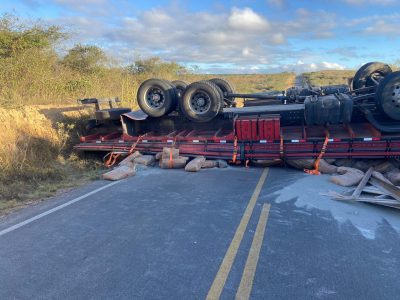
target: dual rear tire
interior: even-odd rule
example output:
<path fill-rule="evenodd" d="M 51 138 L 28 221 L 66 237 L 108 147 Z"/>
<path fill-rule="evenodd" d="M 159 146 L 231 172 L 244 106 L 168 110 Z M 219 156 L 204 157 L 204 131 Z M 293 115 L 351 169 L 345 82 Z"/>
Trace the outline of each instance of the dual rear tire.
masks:
<path fill-rule="evenodd" d="M 223 108 L 233 106 L 234 100 L 228 95 L 234 92 L 232 87 L 227 80 L 215 78 L 210 80 L 195 82 L 189 85 L 183 81 L 177 81 L 169 82 L 165 80 L 157 79 L 149 79 L 142 83 L 138 90 L 137 96 L 139 107 L 147 114 L 152 117 L 160 117 L 168 114 L 177 109 L 188 119 L 194 122 L 208 122 L 218 115 L 218 113 L 222 112 Z"/>
<path fill-rule="evenodd" d="M 222 101 L 222 93 L 218 87 L 213 82 L 207 81 L 199 81 L 191 84 L 187 87 L 180 101 L 179 106 L 182 114 L 188 119 L 192 121 L 200 123 L 209 121 L 213 119 L 221 111 Z"/>
<path fill-rule="evenodd" d="M 138 104 L 142 111 L 152 117 L 160 117 L 169 113 L 176 109 L 177 101 L 177 89 L 169 82 L 165 80 L 157 79 L 152 78 L 145 81 L 141 84 L 138 90 L 137 95 Z"/>

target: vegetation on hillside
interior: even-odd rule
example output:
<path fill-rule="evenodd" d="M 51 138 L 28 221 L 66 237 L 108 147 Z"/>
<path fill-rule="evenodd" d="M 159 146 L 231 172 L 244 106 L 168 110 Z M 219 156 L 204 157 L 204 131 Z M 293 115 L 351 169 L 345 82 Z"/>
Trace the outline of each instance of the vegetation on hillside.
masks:
<path fill-rule="evenodd" d="M 348 84 L 348 79 L 353 77 L 356 71 L 352 70 L 325 70 L 327 71 L 322 71 L 305 73 L 303 74 L 312 85 L 319 86 L 331 85 L 340 84 Z"/>

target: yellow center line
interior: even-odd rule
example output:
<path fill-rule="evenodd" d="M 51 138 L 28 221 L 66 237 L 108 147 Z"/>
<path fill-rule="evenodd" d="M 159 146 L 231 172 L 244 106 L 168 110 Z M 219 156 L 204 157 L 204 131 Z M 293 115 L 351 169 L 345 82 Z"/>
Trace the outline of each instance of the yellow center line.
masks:
<path fill-rule="evenodd" d="M 263 185 L 268 174 L 268 168 L 265 168 L 250 199 L 245 211 L 237 228 L 235 234 L 227 251 L 214 280 L 209 291 L 206 300 L 219 299 L 232 266 L 243 237 L 252 214 Z"/>
<path fill-rule="evenodd" d="M 257 226 L 252 243 L 245 266 L 237 293 L 236 294 L 236 299 L 241 300 L 245 300 L 249 299 L 251 292 L 260 252 L 263 241 L 266 226 L 269 214 L 270 208 L 270 204 L 266 203 L 263 206 Z"/>

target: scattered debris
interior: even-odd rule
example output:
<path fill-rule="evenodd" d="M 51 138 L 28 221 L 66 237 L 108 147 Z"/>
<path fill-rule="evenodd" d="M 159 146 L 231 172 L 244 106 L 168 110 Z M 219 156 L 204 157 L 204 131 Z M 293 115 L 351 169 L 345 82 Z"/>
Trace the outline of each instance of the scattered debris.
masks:
<path fill-rule="evenodd" d="M 395 185 L 399 185 L 400 183 L 400 170 L 397 168 L 388 172 L 386 175 L 390 182 L 394 184 Z"/>
<path fill-rule="evenodd" d="M 283 162 L 282 161 L 281 159 L 270 159 L 266 160 L 256 160 L 252 161 L 252 164 L 256 166 L 265 167 L 273 166 L 275 165 L 279 165 Z"/>
<path fill-rule="evenodd" d="M 155 156 L 160 157 L 159 159 L 159 164 L 160 168 L 167 169 L 175 169 L 184 168 L 189 158 L 185 157 L 179 156 L 179 149 L 171 148 L 164 147 L 162 154 L 161 152 L 161 157 L 159 153 Z"/>
<path fill-rule="evenodd" d="M 171 148 L 165 147 L 163 148 L 162 157 L 160 158 L 165 159 L 178 158 L 179 154 L 179 149 L 175 148 Z"/>
<path fill-rule="evenodd" d="M 157 161 L 161 159 L 163 154 L 163 152 L 159 152 L 155 154 L 155 160 L 157 160 Z"/>
<path fill-rule="evenodd" d="M 371 166 L 361 179 L 357 187 L 353 190 L 347 191 L 353 193 L 350 195 L 345 195 L 330 191 L 329 195 L 335 200 L 348 201 L 363 202 L 395 208 L 400 209 L 400 189 L 388 181 L 381 173 L 375 171 Z M 368 186 L 367 184 L 371 184 Z"/>
<path fill-rule="evenodd" d="M 335 159 L 337 160 L 333 163 L 337 166 L 340 167 L 351 167 L 352 165 L 353 160 L 351 159 L 343 159 L 339 158 L 341 159 Z M 366 169 L 368 169 L 367 167 Z"/>
<path fill-rule="evenodd" d="M 224 160 L 217 160 L 218 164 L 218 168 L 226 168 L 228 167 L 228 163 Z"/>
<path fill-rule="evenodd" d="M 160 168 L 167 169 L 177 169 L 184 168 L 189 158 L 187 157 L 178 156 L 178 157 L 170 159 L 161 159 L 159 163 Z"/>
<path fill-rule="evenodd" d="M 141 164 L 146 166 L 150 166 L 154 164 L 155 160 L 155 157 L 152 155 L 142 155 L 134 159 L 134 163 L 137 164 Z"/>
<path fill-rule="evenodd" d="M 103 179 L 107 180 L 111 180 L 114 181 L 123 179 L 128 177 L 133 176 L 136 174 L 136 169 L 133 167 L 129 167 L 124 165 L 115 168 L 112 170 L 102 175 Z"/>
<path fill-rule="evenodd" d="M 303 170 L 306 169 L 312 169 L 314 166 L 315 159 L 291 159 L 290 160 L 286 160 L 286 163 L 291 166 L 297 169 Z"/>
<path fill-rule="evenodd" d="M 206 160 L 204 156 L 198 156 L 189 162 L 185 167 L 185 171 L 192 172 L 198 172 L 201 168 L 205 161 Z"/>
<path fill-rule="evenodd" d="M 124 166 L 133 167 L 135 159 L 142 155 L 139 151 L 135 151 L 135 152 L 129 155 L 118 164 L 120 166 Z"/>
<path fill-rule="evenodd" d="M 385 178 L 383 174 L 374 170 L 372 173 L 372 177 L 375 178 L 379 179 L 388 183 L 392 183 L 386 178 Z"/>
<path fill-rule="evenodd" d="M 318 170 L 322 173 L 325 174 L 332 174 L 337 173 L 337 171 L 338 167 L 331 164 L 324 159 L 320 159 L 319 164 Z"/>
<path fill-rule="evenodd" d="M 202 168 L 214 168 L 218 166 L 218 162 L 215 160 L 205 160 L 201 167 Z"/>
<path fill-rule="evenodd" d="M 361 171 L 357 169 L 349 167 L 338 167 L 337 170 L 338 175 L 331 176 L 330 181 L 336 184 L 347 187 L 356 185 L 361 181 L 364 176 L 364 172 Z"/>

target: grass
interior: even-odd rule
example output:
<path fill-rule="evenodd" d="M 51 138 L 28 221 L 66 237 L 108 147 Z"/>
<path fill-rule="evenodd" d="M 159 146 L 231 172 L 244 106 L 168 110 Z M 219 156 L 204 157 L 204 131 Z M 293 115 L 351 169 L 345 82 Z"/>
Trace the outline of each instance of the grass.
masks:
<path fill-rule="evenodd" d="M 225 75 L 227 74 L 221 75 L 212 74 L 214 75 L 189 74 L 181 77 L 182 79 L 191 82 L 205 79 L 218 78 L 223 78 L 228 80 L 232 84 L 236 91 L 241 93 L 264 92 L 274 90 L 283 90 L 290 86 L 294 84 L 295 74 L 293 73 L 281 73 L 277 74 L 259 74 Z"/>
<path fill-rule="evenodd" d="M 227 80 L 231 83 L 237 93 L 252 93 L 273 91 L 275 90 L 282 91 L 293 85 L 295 80 L 295 73 L 284 73 L 272 74 L 258 74 L 226 75 L 215 75 L 217 74 L 209 75 L 191 74 L 183 76 L 181 79 L 188 82 L 192 82 L 200 80 L 204 80 L 214 78 L 223 78 Z M 242 104 L 243 99 L 237 99 L 238 104 L 239 108 Z"/>
<path fill-rule="evenodd" d="M 354 70 L 325 70 L 327 71 L 323 71 L 304 73 L 303 75 L 307 78 L 311 85 L 320 86 L 340 84 L 348 84 L 348 78 L 350 78 L 354 76 L 355 72 Z"/>
<path fill-rule="evenodd" d="M 78 133 L 83 131 L 85 121 L 88 117 L 88 113 L 76 107 L 52 105 L 42 105 L 40 106 L 26 106 L 11 108 L 0 108 L 0 120 L 2 127 L 0 134 L 0 164 L 1 168 L 0 177 L 0 211 L 6 212 L 15 207 L 22 206 L 37 199 L 53 195 L 57 190 L 75 186 L 97 176 L 100 169 L 99 163 L 88 159 L 83 159 L 71 152 L 71 147 L 78 139 Z"/>

